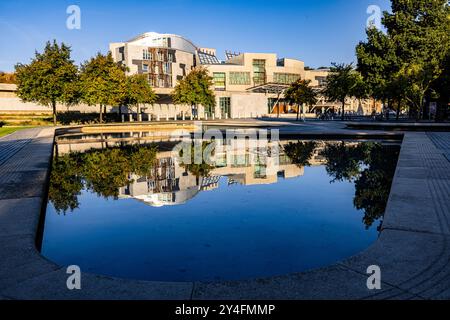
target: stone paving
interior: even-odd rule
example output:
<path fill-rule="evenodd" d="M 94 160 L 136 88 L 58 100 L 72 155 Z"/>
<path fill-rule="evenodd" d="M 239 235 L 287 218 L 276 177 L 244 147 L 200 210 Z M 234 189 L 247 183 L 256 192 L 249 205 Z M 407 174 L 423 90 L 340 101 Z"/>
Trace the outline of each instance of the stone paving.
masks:
<path fill-rule="evenodd" d="M 53 129 L 33 129 L 19 132 L 0 140 L 0 156 L 3 161 L 0 165 L 0 299 L 193 299 L 197 300 L 208 299 L 450 299 L 450 163 L 448 159 L 450 139 L 447 133 L 406 132 L 404 138 L 380 237 L 370 248 L 353 257 L 328 267 L 307 272 L 270 278 L 244 281 L 207 283 L 175 283 L 136 281 L 82 273 L 82 290 L 69 291 L 66 286 L 67 275 L 63 266 L 59 266 L 43 258 L 36 249 L 35 241 L 42 204 L 45 200 L 46 184 L 53 145 Z M 382 289 L 373 291 L 366 289 L 367 269 L 371 265 L 377 265 L 381 267 Z"/>

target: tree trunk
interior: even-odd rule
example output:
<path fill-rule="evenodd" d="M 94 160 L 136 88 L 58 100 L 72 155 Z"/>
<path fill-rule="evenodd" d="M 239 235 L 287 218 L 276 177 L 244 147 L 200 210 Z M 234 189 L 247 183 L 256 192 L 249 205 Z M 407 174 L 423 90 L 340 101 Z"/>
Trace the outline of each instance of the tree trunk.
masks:
<path fill-rule="evenodd" d="M 300 107 L 299 103 L 298 105 L 297 103 L 297 121 L 299 121 Z"/>
<path fill-rule="evenodd" d="M 99 122 L 102 123 L 103 121 L 103 107 L 100 103 L 100 107 L 99 112 L 100 110 L 99 118 Z"/>
<path fill-rule="evenodd" d="M 52 105 L 53 121 L 53 125 L 56 126 L 57 124 L 57 117 L 56 102 L 54 101 L 52 101 Z"/>
<path fill-rule="evenodd" d="M 342 102 L 342 111 L 341 118 L 343 122 L 345 119 L 345 98 Z"/>
<path fill-rule="evenodd" d="M 138 122 L 140 118 L 140 106 L 141 105 L 137 104 L 137 118 Z"/>
<path fill-rule="evenodd" d="M 401 99 L 399 99 L 398 102 L 397 106 L 396 121 L 400 121 L 399 120 L 401 105 Z"/>

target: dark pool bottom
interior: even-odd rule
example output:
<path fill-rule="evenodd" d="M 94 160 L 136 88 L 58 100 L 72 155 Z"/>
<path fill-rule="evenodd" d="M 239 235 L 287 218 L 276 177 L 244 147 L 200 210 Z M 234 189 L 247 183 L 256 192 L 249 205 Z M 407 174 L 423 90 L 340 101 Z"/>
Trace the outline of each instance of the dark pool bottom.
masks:
<path fill-rule="evenodd" d="M 328 265 L 355 254 L 369 246 L 377 237 L 377 222 L 367 229 L 363 222 L 364 212 L 354 207 L 355 187 L 354 182 L 344 181 L 331 182 L 324 166 L 306 167 L 303 175 L 287 179 L 279 177 L 277 183 L 262 185 L 245 185 L 234 184 L 226 177 L 220 177 L 218 188 L 201 192 L 184 204 L 158 207 L 154 207 L 135 199 L 107 200 L 85 189 L 79 197 L 79 207 L 74 212 L 58 215 L 51 201 L 47 210 L 42 249 L 43 255 L 61 265 L 79 265 L 82 271 L 126 278 L 159 281 L 198 281 L 237 280 L 266 277 L 302 271 Z"/>

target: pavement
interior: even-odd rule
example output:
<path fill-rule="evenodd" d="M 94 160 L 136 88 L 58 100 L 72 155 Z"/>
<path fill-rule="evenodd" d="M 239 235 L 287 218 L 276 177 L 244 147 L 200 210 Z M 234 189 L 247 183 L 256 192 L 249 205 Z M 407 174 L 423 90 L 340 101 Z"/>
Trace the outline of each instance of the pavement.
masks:
<path fill-rule="evenodd" d="M 450 299 L 450 137 L 448 133 L 405 132 L 398 163 L 381 232 L 378 240 L 365 251 L 331 266 L 305 272 L 264 279 L 228 282 L 189 282 L 179 283 L 136 281 L 83 273 L 81 290 L 68 290 L 66 284 L 68 276 L 65 266 L 59 266 L 41 256 L 36 247 L 36 236 L 39 231 L 39 223 L 44 217 L 40 214 L 45 211 L 47 182 L 53 148 L 54 128 L 37 128 L 17 132 L 0 140 L 0 299 L 162 299 L 166 300 L 245 299 Z M 368 277 L 367 268 L 373 265 L 381 267 L 381 290 L 369 290 L 366 285 Z M 303 128 L 304 131 L 322 132 L 330 128 L 324 125 L 320 127 Z M 342 130 L 339 124 L 333 124 L 335 130 Z"/>

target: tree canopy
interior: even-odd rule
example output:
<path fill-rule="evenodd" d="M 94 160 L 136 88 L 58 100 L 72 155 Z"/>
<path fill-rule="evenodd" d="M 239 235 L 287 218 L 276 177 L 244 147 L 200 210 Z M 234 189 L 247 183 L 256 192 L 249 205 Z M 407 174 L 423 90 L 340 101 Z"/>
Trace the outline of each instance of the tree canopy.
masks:
<path fill-rule="evenodd" d="M 215 96 L 213 90 L 211 89 L 213 85 L 213 78 L 209 74 L 207 69 L 203 67 L 196 67 L 184 78 L 177 83 L 172 94 L 173 101 L 178 104 L 185 104 L 193 106 L 197 109 L 199 105 L 215 107 Z"/>
<path fill-rule="evenodd" d="M 124 67 L 114 61 L 110 52 L 106 55 L 99 53 L 97 55 L 84 63 L 81 67 L 80 82 L 82 98 L 82 101 L 89 105 L 99 105 L 100 117 L 100 123 L 102 120 L 103 108 L 108 105 L 112 106 L 119 105 L 125 100 L 126 94 L 126 84 L 127 84 Z"/>
<path fill-rule="evenodd" d="M 23 102 L 32 102 L 51 107 L 53 112 L 53 121 L 56 126 L 56 104 L 59 103 L 67 105 L 75 104 L 78 100 L 77 90 L 74 89 L 78 79 L 78 70 L 71 58 L 71 48 L 63 43 L 59 45 L 55 40 L 52 42 L 47 42 L 43 53 L 36 52 L 30 64 L 19 64 L 15 65 L 17 86 L 17 93 Z"/>
<path fill-rule="evenodd" d="M 135 75 L 131 75 L 126 78 L 126 87 L 124 99 L 124 105 L 137 106 L 137 113 L 140 113 L 140 105 L 145 104 L 151 104 L 155 102 L 157 98 L 157 96 L 152 88 L 149 83 L 146 75 L 140 74 Z"/>
<path fill-rule="evenodd" d="M 384 12 L 382 22 L 387 32 L 377 30 L 373 27 L 367 29 L 367 40 L 358 44 L 356 51 L 358 59 L 358 69 L 371 88 L 372 94 L 375 98 L 383 100 L 406 100 L 417 118 L 422 118 L 424 113 L 425 101 L 429 102 L 433 91 L 433 85 L 438 89 L 440 97 L 450 90 L 434 85 L 442 82 L 443 78 L 447 77 L 448 72 L 445 67 L 450 48 L 450 8 L 447 0 L 392 0 L 392 12 Z M 448 100 L 441 103 L 448 105 Z"/>
<path fill-rule="evenodd" d="M 318 93 L 310 86 L 311 80 L 304 80 L 300 79 L 293 83 L 292 83 L 285 93 L 285 99 L 291 104 L 297 104 L 297 122 L 299 119 L 300 105 L 304 105 L 313 106 L 317 103 L 318 97 Z"/>
<path fill-rule="evenodd" d="M 333 63 L 324 88 L 323 91 L 324 96 L 330 101 L 338 101 L 342 103 L 342 120 L 344 120 L 345 106 L 346 99 L 349 97 L 363 98 L 366 93 L 365 84 L 360 73 L 354 70 L 353 64 L 339 64 Z"/>

